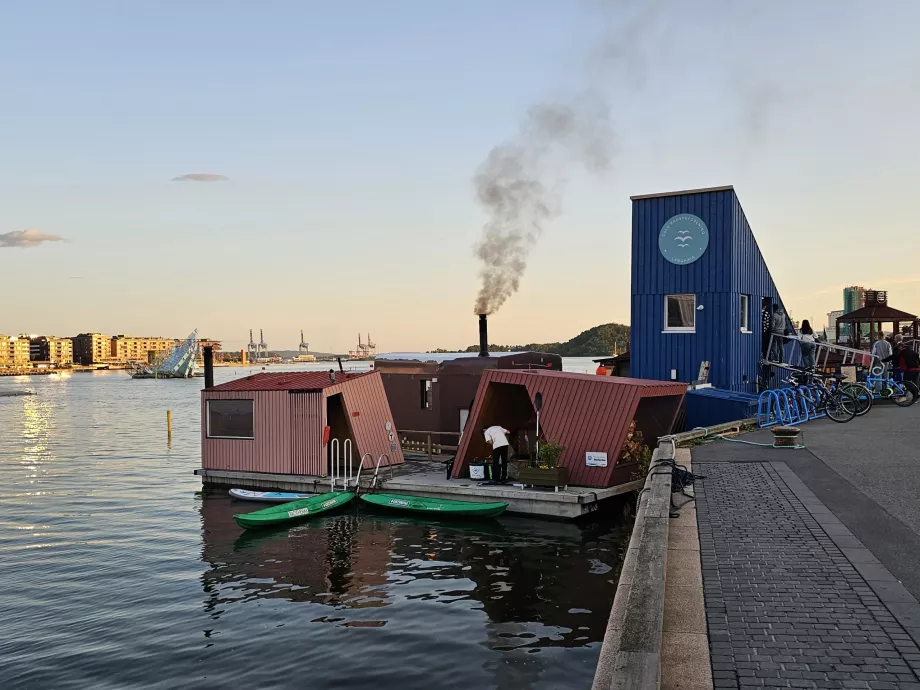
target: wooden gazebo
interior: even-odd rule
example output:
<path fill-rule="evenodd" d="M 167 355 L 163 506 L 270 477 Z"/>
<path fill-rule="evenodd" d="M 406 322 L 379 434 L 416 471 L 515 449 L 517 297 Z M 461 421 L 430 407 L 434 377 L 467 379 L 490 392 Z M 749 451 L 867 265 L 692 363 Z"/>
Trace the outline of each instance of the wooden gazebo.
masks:
<path fill-rule="evenodd" d="M 920 320 L 917 316 L 891 307 L 887 305 L 887 294 L 883 291 L 866 291 L 866 306 L 837 318 L 837 333 L 840 334 L 840 324 L 851 324 L 850 334 L 853 347 L 859 348 L 862 335 L 860 328 L 862 324 L 869 324 L 869 344 L 873 341 L 877 334 L 883 333 L 883 324 L 888 323 L 892 324 L 892 333 L 901 333 L 901 323 L 912 324 L 912 336 L 917 339 L 920 326 Z"/>

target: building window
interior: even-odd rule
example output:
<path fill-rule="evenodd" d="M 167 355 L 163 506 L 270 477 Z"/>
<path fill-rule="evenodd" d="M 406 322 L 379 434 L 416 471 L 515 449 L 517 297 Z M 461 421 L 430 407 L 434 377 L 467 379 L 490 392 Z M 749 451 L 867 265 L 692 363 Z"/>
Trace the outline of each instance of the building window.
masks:
<path fill-rule="evenodd" d="M 679 295 L 665 295 L 665 331 L 682 332 L 695 332 L 696 294 L 681 294 Z"/>
<path fill-rule="evenodd" d="M 431 405 L 432 381 L 423 379 L 424 380 L 420 380 L 420 400 L 422 409 L 430 409 Z"/>
<path fill-rule="evenodd" d="M 208 438 L 223 438 L 252 439 L 254 435 L 254 400 L 208 400 L 208 423 L 207 432 Z"/>
<path fill-rule="evenodd" d="M 750 296 L 745 294 L 740 294 L 740 330 L 745 333 L 750 333 L 750 312 L 749 308 L 750 302 Z"/>

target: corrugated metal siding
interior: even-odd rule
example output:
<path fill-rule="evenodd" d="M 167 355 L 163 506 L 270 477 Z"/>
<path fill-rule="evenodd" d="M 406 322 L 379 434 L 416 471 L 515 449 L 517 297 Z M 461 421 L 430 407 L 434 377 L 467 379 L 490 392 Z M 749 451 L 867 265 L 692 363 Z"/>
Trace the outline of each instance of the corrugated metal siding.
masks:
<path fill-rule="evenodd" d="M 292 471 L 296 474 L 319 476 L 327 476 L 326 450 L 321 443 L 326 423 L 324 398 L 322 392 L 290 393 L 291 423 Z"/>
<path fill-rule="evenodd" d="M 288 392 L 236 392 L 202 391 L 202 467 L 208 469 L 280 473 L 292 473 L 290 409 Z M 254 438 L 250 440 L 212 439 L 207 438 L 206 407 L 208 399 L 250 399 L 254 401 Z"/>
<path fill-rule="evenodd" d="M 382 462 L 381 466 L 402 464 L 404 460 L 392 416 L 379 371 L 324 389 L 324 397 L 342 393 L 345 409 L 348 415 L 355 441 L 355 470 L 359 458 L 368 453 L 372 455 L 375 464 L 380 454 L 387 454 L 389 462 Z M 374 464 L 366 463 L 364 469 L 372 469 Z M 390 432 L 385 428 L 388 421 L 391 426 Z M 393 435 L 393 442 L 388 438 L 391 431 Z M 395 451 L 391 448 L 395 443 Z"/>
<path fill-rule="evenodd" d="M 532 403 L 537 392 L 542 392 L 543 406 L 540 416 L 541 431 L 549 438 L 562 443 L 566 448 L 559 463 L 569 469 L 569 482 L 574 485 L 603 487 L 609 486 L 619 453 L 641 398 L 647 396 L 673 395 L 675 415 L 685 390 L 685 385 L 609 377 L 543 372 L 489 370 L 483 373 L 470 416 L 470 428 L 477 431 L 482 425 L 481 417 L 489 383 L 517 384 L 525 387 Z M 472 434 L 466 434 L 461 442 L 457 456 L 462 461 L 455 464 L 453 476 L 459 478 L 468 465 L 466 461 Z M 588 451 L 608 452 L 608 467 L 588 467 L 584 461 Z"/>
<path fill-rule="evenodd" d="M 633 200 L 631 335 L 631 374 L 640 378 L 669 379 L 671 369 L 677 369 L 678 381 L 690 382 L 696 378 L 702 361 L 711 361 L 710 382 L 719 388 L 755 392 L 761 346 L 760 329 L 761 299 L 765 297 L 782 304 L 774 283 L 735 193 L 730 189 L 709 192 Z M 689 265 L 672 264 L 662 257 L 658 248 L 658 237 L 664 222 L 679 213 L 693 213 L 707 224 L 710 235 L 708 249 L 701 258 Z M 664 295 L 696 293 L 698 306 L 705 307 L 697 313 L 696 333 L 664 333 Z M 739 323 L 740 297 L 742 293 L 750 295 L 749 313 L 750 334 L 741 333 Z"/>
<path fill-rule="evenodd" d="M 728 422 L 742 420 L 756 415 L 758 396 L 748 393 L 727 391 L 715 389 L 698 389 L 693 391 L 688 391 L 685 400 L 686 413 L 685 430 L 689 431 L 696 427 L 706 427 Z"/>

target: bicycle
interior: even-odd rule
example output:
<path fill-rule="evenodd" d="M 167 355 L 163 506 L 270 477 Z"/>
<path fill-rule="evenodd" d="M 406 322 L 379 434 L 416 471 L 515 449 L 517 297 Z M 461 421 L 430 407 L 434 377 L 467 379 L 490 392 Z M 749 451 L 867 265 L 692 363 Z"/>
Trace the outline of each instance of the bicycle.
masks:
<path fill-rule="evenodd" d="M 861 404 L 857 397 L 842 389 L 836 382 L 836 376 L 812 374 L 813 377 L 828 381 L 824 386 L 800 380 L 799 376 L 807 376 L 806 372 L 793 372 L 787 380 L 792 386 L 797 400 L 803 402 L 807 411 L 809 405 L 813 406 L 815 416 L 825 415 L 835 422 L 840 423 L 847 423 L 857 416 L 857 409 L 861 409 Z"/>
<path fill-rule="evenodd" d="M 882 399 L 886 399 L 890 400 L 900 407 L 908 407 L 915 403 L 920 395 L 920 391 L 910 382 L 902 381 L 898 381 L 890 377 L 886 378 L 869 376 L 866 381 L 874 395 Z M 875 384 L 881 384 L 878 390 L 875 389 Z"/>

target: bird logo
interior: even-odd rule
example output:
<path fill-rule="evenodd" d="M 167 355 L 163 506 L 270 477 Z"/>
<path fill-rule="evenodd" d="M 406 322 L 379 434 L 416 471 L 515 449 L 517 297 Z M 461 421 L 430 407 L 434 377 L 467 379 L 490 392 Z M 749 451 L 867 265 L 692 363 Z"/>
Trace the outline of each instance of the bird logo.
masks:
<path fill-rule="evenodd" d="M 678 230 L 674 239 L 678 243 L 677 247 L 685 248 L 689 246 L 689 242 L 693 240 L 693 238 L 689 230 Z"/>

